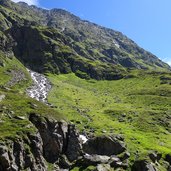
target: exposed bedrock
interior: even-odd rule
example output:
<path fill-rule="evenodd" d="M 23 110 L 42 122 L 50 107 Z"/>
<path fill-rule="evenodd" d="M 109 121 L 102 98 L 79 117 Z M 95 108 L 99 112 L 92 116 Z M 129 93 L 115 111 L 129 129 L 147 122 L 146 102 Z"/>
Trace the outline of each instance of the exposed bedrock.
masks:
<path fill-rule="evenodd" d="M 135 161 L 132 167 L 129 159 L 131 154 L 127 150 L 126 144 L 124 143 L 124 139 L 120 136 L 103 136 L 91 138 L 85 141 L 83 141 L 84 136 L 79 134 L 74 125 L 68 123 L 64 121 L 58 121 L 41 116 L 35 113 L 30 113 L 28 118 L 33 125 L 37 129 L 36 134 L 34 130 L 33 133 L 29 133 L 22 138 L 10 139 L 0 143 L 0 171 L 18 171 L 22 170 L 35 171 L 45 171 L 49 170 L 49 165 L 51 170 L 56 170 L 65 169 L 70 170 L 75 167 L 86 168 L 92 166 L 96 168 L 96 170 L 113 170 L 117 169 L 126 170 L 131 167 L 133 171 L 156 171 L 155 163 L 159 161 L 161 157 L 159 154 L 150 154 L 151 162 L 144 160 Z M 170 156 L 167 154 L 166 159 L 168 165 L 168 169 L 170 169 Z"/>

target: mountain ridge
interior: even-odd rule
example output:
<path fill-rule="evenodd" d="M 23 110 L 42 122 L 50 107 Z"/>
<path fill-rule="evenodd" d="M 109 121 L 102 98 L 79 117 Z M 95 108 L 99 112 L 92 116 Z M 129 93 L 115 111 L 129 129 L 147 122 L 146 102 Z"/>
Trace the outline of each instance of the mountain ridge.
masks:
<path fill-rule="evenodd" d="M 7 20 L 11 19 L 11 29 L 9 28 L 11 34 L 13 38 L 17 43 L 17 45 L 13 47 L 15 56 L 22 61 L 27 63 L 31 69 L 40 72 L 45 72 L 66 73 L 73 72 L 80 76 L 98 79 L 119 79 L 124 77 L 128 73 L 128 69 L 135 69 L 170 70 L 170 66 L 163 62 L 154 55 L 141 48 L 133 41 L 121 33 L 108 28 L 103 27 L 93 23 L 83 20 L 67 11 L 59 9 L 46 10 L 33 6 L 29 6 L 25 3 L 18 3 L 16 4 L 8 0 L 1 3 L 4 4 L 11 10 L 10 14 L 12 18 L 9 16 Z M 25 36 L 27 40 L 22 39 L 27 32 L 33 34 L 40 41 L 39 44 L 44 44 L 34 48 L 33 49 L 28 47 L 29 45 L 24 42 L 36 42 L 35 38 Z M 28 62 L 35 60 L 35 56 L 40 61 L 46 61 L 40 64 L 42 68 L 38 66 L 33 67 L 33 64 Z M 30 56 L 21 52 L 21 48 L 24 52 L 28 48 L 32 56 Z M 2 14 L 6 12 L 1 9 Z M 43 52 L 39 55 L 37 51 Z M 46 48 L 46 50 L 43 50 L 45 44 Z M 73 62 L 77 67 L 73 67 Z M 19 41 L 16 37 L 20 37 Z M 48 60 L 47 54 L 50 56 Z M 63 69 L 58 64 L 62 65 Z M 49 63 L 48 67 L 45 65 Z M 61 56 L 59 58 L 55 56 Z M 22 42 L 22 45 L 19 43 Z"/>

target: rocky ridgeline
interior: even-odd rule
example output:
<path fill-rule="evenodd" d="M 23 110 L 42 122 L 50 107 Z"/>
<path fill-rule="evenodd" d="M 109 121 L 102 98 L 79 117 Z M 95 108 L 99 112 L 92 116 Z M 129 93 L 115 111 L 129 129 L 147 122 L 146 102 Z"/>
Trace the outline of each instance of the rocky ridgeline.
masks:
<path fill-rule="evenodd" d="M 41 101 L 45 103 L 47 103 L 47 97 L 48 93 L 51 88 L 51 85 L 48 79 L 42 74 L 40 74 L 36 72 L 32 71 L 28 69 L 29 72 L 33 81 L 33 85 L 28 89 L 27 88 L 27 93 L 31 98 L 35 98 L 36 100 Z"/>
<path fill-rule="evenodd" d="M 83 135 L 79 135 L 74 125 L 68 124 L 63 121 L 57 121 L 42 117 L 34 113 L 30 113 L 29 119 L 32 124 L 37 130 L 36 134 L 32 134 L 30 133 L 19 139 L 11 140 L 0 143 L 0 171 L 18 171 L 22 170 L 33 171 L 47 171 L 49 165 L 46 163 L 50 163 L 52 169 L 49 169 L 54 171 L 61 170 L 70 170 L 75 167 L 80 167 L 84 169 L 90 166 L 94 166 L 96 171 L 119 170 L 126 170 L 129 166 L 129 159 L 130 155 L 126 148 L 124 140 L 121 136 L 108 136 L 94 137 L 87 140 Z M 159 161 L 162 156 L 154 153 L 150 155 L 151 163 L 146 160 L 135 161 L 132 167 L 132 171 L 156 171 L 155 163 Z M 171 165 L 171 156 L 168 155 L 166 159 Z"/>

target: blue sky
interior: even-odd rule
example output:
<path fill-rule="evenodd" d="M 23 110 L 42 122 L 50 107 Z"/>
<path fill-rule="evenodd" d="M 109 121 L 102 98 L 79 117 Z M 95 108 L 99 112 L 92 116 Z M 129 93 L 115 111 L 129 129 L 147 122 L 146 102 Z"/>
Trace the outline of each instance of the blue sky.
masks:
<path fill-rule="evenodd" d="M 151 52 L 163 60 L 171 65 L 171 12 L 171 0 L 110 0 L 22 0 L 30 4 L 34 4 L 47 9 L 56 8 L 61 8 L 67 10 L 83 19 L 88 20 L 106 27 L 108 27 L 123 33 L 133 40 L 139 45 L 145 49 Z M 18 0 L 12 0 L 17 2 Z"/>

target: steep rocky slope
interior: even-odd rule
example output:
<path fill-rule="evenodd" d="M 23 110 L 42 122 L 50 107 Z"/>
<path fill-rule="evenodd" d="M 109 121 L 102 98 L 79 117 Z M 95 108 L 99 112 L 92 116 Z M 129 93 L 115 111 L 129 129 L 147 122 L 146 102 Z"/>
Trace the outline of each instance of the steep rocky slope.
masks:
<path fill-rule="evenodd" d="M 171 167 L 171 112 L 171 80 L 170 67 L 155 56 L 141 48 L 123 34 L 80 19 L 66 11 L 58 9 L 48 10 L 42 9 L 22 3 L 14 3 L 9 0 L 0 0 L 0 171 L 17 171 L 26 170 L 30 171 L 74 170 L 96 170 L 100 171 L 113 170 L 154 171 L 170 171 Z M 36 75 L 42 87 L 37 86 L 30 77 Z M 48 80 L 51 81 L 52 89 L 48 97 L 50 104 L 46 100 L 47 90 L 50 89 Z M 27 68 L 33 70 L 30 75 Z M 49 79 L 41 75 L 39 73 L 45 74 Z M 46 94 L 41 94 L 42 89 Z"/>
<path fill-rule="evenodd" d="M 89 77 L 97 79 L 119 79 L 123 77 L 128 73 L 127 68 L 140 69 L 151 69 L 156 70 L 160 69 L 167 70 L 171 68 L 168 65 L 164 63 L 155 56 L 141 48 L 121 33 L 113 30 L 102 27 L 87 21 L 84 21 L 66 11 L 58 9 L 54 9 L 49 11 L 38 8 L 34 6 L 29 7 L 26 3 L 20 3 L 16 4 L 8 0 L 1 0 L 0 13 L 1 11 L 1 31 L 3 42 L 6 40 L 4 36 L 11 36 L 15 44 L 12 46 L 15 56 L 19 59 L 33 70 L 41 72 L 64 73 L 73 72 L 82 77 Z"/>

